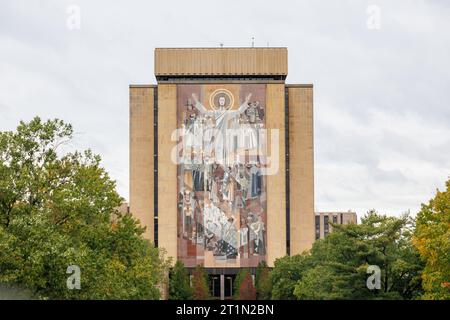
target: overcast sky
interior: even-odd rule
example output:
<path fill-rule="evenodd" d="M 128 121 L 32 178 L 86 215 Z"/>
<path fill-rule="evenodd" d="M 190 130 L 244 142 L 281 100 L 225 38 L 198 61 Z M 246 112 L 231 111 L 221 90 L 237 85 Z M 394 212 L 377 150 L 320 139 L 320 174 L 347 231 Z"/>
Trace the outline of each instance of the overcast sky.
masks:
<path fill-rule="evenodd" d="M 120 194 L 128 199 L 129 157 L 128 84 L 151 84 L 156 82 L 153 73 L 153 51 L 155 47 L 218 47 L 251 46 L 251 38 L 255 36 L 255 46 L 287 46 L 289 51 L 289 68 L 288 83 L 314 83 L 315 138 L 315 210 L 356 210 L 360 216 L 371 208 L 390 215 L 398 215 L 409 209 L 414 213 L 433 196 L 437 187 L 442 189 L 450 174 L 450 2 L 444 1 L 397 0 L 393 1 L 247 1 L 98 1 L 55 1 L 0 0 L 0 130 L 13 130 L 21 119 L 28 120 L 37 115 L 43 118 L 60 118 L 74 125 L 76 133 L 73 147 L 79 149 L 91 148 L 102 156 L 104 165 L 117 182 Z M 80 8 L 80 25 L 77 29 L 77 8 Z"/>

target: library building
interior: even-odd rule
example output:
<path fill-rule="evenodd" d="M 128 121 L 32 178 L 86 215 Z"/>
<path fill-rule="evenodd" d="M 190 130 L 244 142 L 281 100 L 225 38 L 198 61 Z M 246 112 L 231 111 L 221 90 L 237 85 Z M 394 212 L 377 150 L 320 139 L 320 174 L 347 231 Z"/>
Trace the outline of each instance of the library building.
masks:
<path fill-rule="evenodd" d="M 316 218 L 314 208 L 313 84 L 286 84 L 288 72 L 288 48 L 222 48 L 156 48 L 154 56 L 155 84 L 130 84 L 130 212 L 146 227 L 145 236 L 157 246 L 163 248 L 174 261 L 181 260 L 191 273 L 198 264 L 204 266 L 210 278 L 211 292 L 216 298 L 226 299 L 232 296 L 234 279 L 240 268 L 248 268 L 254 274 L 258 264 L 263 260 L 271 267 L 277 258 L 301 253 L 311 247 L 316 238 Z"/>

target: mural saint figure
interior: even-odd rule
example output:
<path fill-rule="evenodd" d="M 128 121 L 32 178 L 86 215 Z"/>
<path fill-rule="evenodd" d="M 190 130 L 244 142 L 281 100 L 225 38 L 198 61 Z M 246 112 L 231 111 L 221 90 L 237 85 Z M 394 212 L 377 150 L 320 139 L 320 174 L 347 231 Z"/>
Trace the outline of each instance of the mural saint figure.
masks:
<path fill-rule="evenodd" d="M 215 157 L 217 162 L 223 164 L 227 156 L 226 147 L 226 132 L 228 128 L 228 123 L 233 119 L 241 114 L 246 111 L 249 106 L 249 102 L 252 94 L 248 94 L 245 100 L 237 110 L 227 110 L 226 105 L 225 107 L 226 99 L 224 96 L 220 96 L 218 99 L 219 108 L 215 110 L 207 110 L 203 105 L 198 99 L 194 92 L 192 96 L 195 103 L 195 107 L 202 115 L 209 116 L 214 120 L 215 124 L 213 127 L 213 132 L 212 136 L 214 140 L 215 148 Z"/>

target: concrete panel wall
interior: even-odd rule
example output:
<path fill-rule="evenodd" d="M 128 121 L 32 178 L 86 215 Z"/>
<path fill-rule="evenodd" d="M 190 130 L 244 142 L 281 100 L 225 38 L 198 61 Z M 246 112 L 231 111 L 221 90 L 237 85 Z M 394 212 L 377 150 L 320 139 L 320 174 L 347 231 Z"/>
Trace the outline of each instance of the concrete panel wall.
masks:
<path fill-rule="evenodd" d="M 272 152 L 274 146 L 270 146 L 270 140 L 268 137 L 268 155 L 272 157 L 272 161 L 277 157 L 279 168 L 277 174 L 267 176 L 267 183 L 267 261 L 268 265 L 272 267 L 275 259 L 286 255 L 286 197 L 285 174 L 285 103 L 284 84 L 268 84 L 266 92 L 266 125 L 269 130 L 269 137 L 273 128 L 277 129 L 279 134 L 278 155 Z"/>
<path fill-rule="evenodd" d="M 155 51 L 155 76 L 170 75 L 283 75 L 287 75 L 287 48 L 157 48 Z"/>
<path fill-rule="evenodd" d="M 142 226 L 146 226 L 144 237 L 153 241 L 154 237 L 154 163 L 153 159 L 154 149 L 154 87 L 150 86 L 131 86 L 129 94 L 130 102 L 130 211 L 136 218 L 140 220 Z"/>
<path fill-rule="evenodd" d="M 313 136 L 313 90 L 312 86 L 293 86 L 288 89 L 289 101 L 289 143 L 290 165 L 290 234 L 291 256 L 310 249 L 315 239 L 314 189 L 314 159 Z M 323 232 L 323 227 L 321 224 L 321 232 Z"/>
<path fill-rule="evenodd" d="M 173 132 L 177 127 L 177 89 L 176 85 L 170 84 L 159 84 L 158 87 L 158 241 L 159 247 L 165 248 L 168 255 L 176 259 L 177 255 L 177 168 L 176 163 L 172 161 L 171 156 L 172 150 L 176 145 L 176 141 L 171 141 L 171 136 Z"/>

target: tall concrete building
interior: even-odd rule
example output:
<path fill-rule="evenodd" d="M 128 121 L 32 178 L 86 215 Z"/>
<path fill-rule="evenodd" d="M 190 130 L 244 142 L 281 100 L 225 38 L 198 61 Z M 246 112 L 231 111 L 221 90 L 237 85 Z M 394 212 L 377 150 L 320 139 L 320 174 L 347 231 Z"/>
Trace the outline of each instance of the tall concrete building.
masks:
<path fill-rule="evenodd" d="M 309 249 L 315 240 L 314 221 L 313 90 L 312 84 L 286 84 L 288 69 L 288 48 L 156 48 L 154 66 L 157 85 L 130 85 L 130 210 L 146 228 L 145 236 L 158 246 L 165 248 L 169 256 L 182 261 L 190 269 L 202 264 L 210 275 L 213 294 L 223 298 L 231 294 L 233 277 L 243 266 L 253 270 L 262 260 L 273 266 L 274 260 L 287 254 L 297 254 Z"/>

